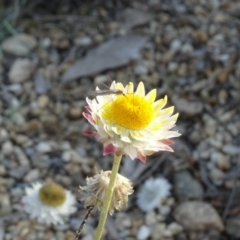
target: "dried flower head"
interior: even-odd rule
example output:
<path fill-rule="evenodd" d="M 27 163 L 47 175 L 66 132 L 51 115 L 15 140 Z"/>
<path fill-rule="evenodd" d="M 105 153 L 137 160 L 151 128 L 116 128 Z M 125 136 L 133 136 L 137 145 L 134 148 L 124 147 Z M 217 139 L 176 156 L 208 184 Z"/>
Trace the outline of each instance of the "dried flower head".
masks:
<path fill-rule="evenodd" d="M 139 207 L 142 211 L 150 211 L 157 207 L 161 206 L 162 202 L 170 195 L 170 192 L 171 186 L 167 179 L 161 178 L 158 178 L 154 179 L 150 179 L 146 180 L 144 184 L 140 189 L 137 195 L 137 203 Z"/>
<path fill-rule="evenodd" d="M 104 147 L 104 155 L 114 153 L 118 156 L 125 154 L 132 159 L 139 158 L 142 162 L 146 162 L 146 157 L 158 151 L 174 151 L 169 145 L 175 143 L 169 139 L 180 135 L 178 132 L 169 130 L 174 127 L 178 116 L 178 114 L 172 115 L 175 107 L 171 107 L 163 109 L 167 102 L 167 97 L 166 97 L 155 102 L 156 94 L 156 88 L 145 95 L 145 87 L 141 81 L 134 93 L 134 87 L 132 82 L 128 83 L 125 88 L 121 83 L 113 81 L 110 88 L 113 94 L 110 93 L 106 95 L 101 94 L 92 100 L 86 99 L 88 105 L 86 108 L 89 113 L 83 113 L 84 117 L 93 125 L 96 131 L 86 131 L 85 134 L 98 138 Z"/>
<path fill-rule="evenodd" d="M 31 185 L 33 187 L 26 187 L 26 195 L 22 198 L 23 208 L 30 216 L 31 218 L 35 218 L 38 222 L 42 223 L 51 224 L 51 223 L 55 225 L 59 224 L 63 224 L 65 219 L 71 214 L 75 212 L 77 209 L 75 205 L 76 203 L 76 198 L 71 192 L 66 190 L 59 185 L 55 183 L 48 183 L 44 184 L 36 183 Z"/>
<path fill-rule="evenodd" d="M 95 206 L 97 206 L 100 211 L 103 206 L 103 201 L 104 201 L 108 186 L 110 181 L 111 171 L 101 171 L 94 176 L 86 179 L 87 185 L 82 187 L 81 185 L 80 187 L 80 191 L 83 196 L 82 196 L 80 200 L 85 202 L 84 203 L 84 207 Z M 111 202 L 109 209 L 109 213 L 111 216 L 114 212 L 114 208 L 115 209 L 119 211 L 127 207 L 128 199 L 128 195 L 132 194 L 133 192 L 132 184 L 130 180 L 126 178 L 119 174 L 118 173 L 116 180 L 113 191 Z"/>

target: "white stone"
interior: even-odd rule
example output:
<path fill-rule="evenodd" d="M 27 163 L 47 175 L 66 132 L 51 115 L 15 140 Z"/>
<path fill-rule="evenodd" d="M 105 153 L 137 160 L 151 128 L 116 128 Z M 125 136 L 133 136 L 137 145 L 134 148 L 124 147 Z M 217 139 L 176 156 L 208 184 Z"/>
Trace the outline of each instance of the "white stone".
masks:
<path fill-rule="evenodd" d="M 40 153 L 47 153 L 51 152 L 52 149 L 49 143 L 47 142 L 40 142 L 36 147 L 37 151 Z"/>
<path fill-rule="evenodd" d="M 35 64 L 31 61 L 28 59 L 16 59 L 12 66 L 11 67 L 8 75 L 11 82 L 16 83 L 21 83 L 29 79 L 35 68 Z"/>
<path fill-rule="evenodd" d="M 142 225 L 139 230 L 137 236 L 137 240 L 144 240 L 148 239 L 148 238 L 150 235 L 151 230 L 150 229 L 148 226 L 144 225 Z"/>
<path fill-rule="evenodd" d="M 180 50 L 180 49 L 182 45 L 181 41 L 179 39 L 175 39 L 171 42 L 170 47 L 170 49 L 176 51 Z"/>
<path fill-rule="evenodd" d="M 92 39 L 90 37 L 86 36 L 83 37 L 74 39 L 74 41 L 75 45 L 82 46 L 90 46 L 88 45 L 92 44 Z"/>

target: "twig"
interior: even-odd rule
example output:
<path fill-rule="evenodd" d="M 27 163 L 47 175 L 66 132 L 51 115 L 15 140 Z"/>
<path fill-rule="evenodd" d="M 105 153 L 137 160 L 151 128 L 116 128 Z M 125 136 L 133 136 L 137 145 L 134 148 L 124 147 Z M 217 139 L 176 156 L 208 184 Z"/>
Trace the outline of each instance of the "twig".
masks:
<path fill-rule="evenodd" d="M 136 186 L 146 179 L 150 176 L 151 176 L 154 171 L 165 161 L 167 155 L 165 154 L 163 154 L 158 161 L 156 161 L 151 165 L 150 169 L 143 174 L 138 179 L 134 180 L 133 179 L 134 186 Z"/>
<path fill-rule="evenodd" d="M 206 168 L 204 163 L 202 159 L 200 159 L 199 162 L 199 168 L 201 176 L 201 178 L 205 185 L 208 186 L 209 189 L 213 192 L 217 192 L 217 188 L 212 184 L 208 178 L 206 171 Z"/>
<path fill-rule="evenodd" d="M 76 232 L 75 240 L 78 240 L 80 236 L 81 232 L 83 228 L 86 223 L 86 222 L 92 211 L 94 207 L 95 206 L 90 206 L 86 215 L 83 221 L 79 227 L 79 228 Z"/>
<path fill-rule="evenodd" d="M 222 217 L 225 222 L 225 220 L 226 218 L 232 203 L 233 199 L 235 195 L 236 189 L 236 179 L 234 179 L 234 184 L 229 197 L 225 208 L 223 213 L 223 217 Z"/>

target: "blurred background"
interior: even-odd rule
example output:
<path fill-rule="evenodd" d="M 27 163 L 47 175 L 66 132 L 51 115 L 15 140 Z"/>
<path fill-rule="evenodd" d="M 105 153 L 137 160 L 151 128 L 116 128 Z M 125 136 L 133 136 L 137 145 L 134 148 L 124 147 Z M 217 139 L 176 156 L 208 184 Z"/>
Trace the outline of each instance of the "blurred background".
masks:
<path fill-rule="evenodd" d="M 132 240 L 137 239 L 160 240 L 232 240 L 240 238 L 240 157 L 240 104 L 240 2 L 236 0 L 142 0 L 138 1 L 112 0 L 100 1 L 54 0 L 50 1 L 44 0 L 1 0 L 0 5 L 0 99 L 0 240 L 36 240 L 73 239 L 77 228 L 87 212 L 82 203 L 78 202 L 78 210 L 63 226 L 51 227 L 40 224 L 31 227 L 31 221 L 25 213 L 19 209 L 20 200 L 24 193 L 24 188 L 37 181 L 43 182 L 51 179 L 71 191 L 79 198 L 78 185 L 85 185 L 85 178 L 93 176 L 96 168 L 107 170 L 111 168 L 112 156 L 102 156 L 102 145 L 93 139 L 82 135 L 82 131 L 92 128 L 82 116 L 83 108 L 86 104 L 86 94 L 97 86 L 104 88 L 103 84 L 110 86 L 109 77 L 125 84 L 130 81 L 136 83 L 143 81 L 148 91 L 156 87 L 159 98 L 168 96 L 168 106 L 175 105 L 175 111 L 180 113 L 176 128 L 183 135 L 176 140 L 173 153 L 159 152 L 149 157 L 145 165 L 137 159 L 133 161 L 124 156 L 120 173 L 133 181 L 135 193 L 130 196 L 128 208 L 109 217 L 103 239 L 110 240 Z M 166 179 L 171 186 L 171 194 L 149 211 L 140 208 L 137 200 L 146 180 L 160 178 Z M 99 214 L 96 209 L 89 218 L 80 239 L 91 240 L 99 218 Z M 162 190 L 157 187 L 149 190 L 152 194 L 150 201 Z"/>

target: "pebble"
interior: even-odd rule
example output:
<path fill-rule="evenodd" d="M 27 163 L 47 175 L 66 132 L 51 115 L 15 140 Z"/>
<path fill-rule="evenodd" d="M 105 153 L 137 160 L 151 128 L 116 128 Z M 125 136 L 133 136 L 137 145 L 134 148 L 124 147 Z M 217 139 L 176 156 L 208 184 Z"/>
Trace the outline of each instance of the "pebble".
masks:
<path fill-rule="evenodd" d="M 47 142 L 39 142 L 36 147 L 36 150 L 40 153 L 48 153 L 52 151 L 51 145 Z"/>
<path fill-rule="evenodd" d="M 157 240 L 161 239 L 163 237 L 164 231 L 166 228 L 166 224 L 164 223 L 156 223 L 151 229 L 151 235 L 152 239 Z"/>
<path fill-rule="evenodd" d="M 7 140 L 9 136 L 7 131 L 5 130 L 7 129 L 1 128 L 0 131 L 0 143 L 5 142 Z"/>
<path fill-rule="evenodd" d="M 217 152 L 213 152 L 210 157 L 212 162 L 214 162 L 219 169 L 222 170 L 227 170 L 231 167 L 231 163 L 229 157 L 221 153 Z"/>
<path fill-rule="evenodd" d="M 165 217 L 170 214 L 171 210 L 171 207 L 170 206 L 162 205 L 159 207 L 160 214 L 164 217 Z"/>
<path fill-rule="evenodd" d="M 29 165 L 29 161 L 27 157 L 23 151 L 20 147 L 16 146 L 14 149 L 14 153 L 18 161 L 21 166 L 25 165 Z"/>
<path fill-rule="evenodd" d="M 218 184 L 216 185 L 221 185 L 222 181 L 223 180 L 225 175 L 224 172 L 219 169 L 215 168 L 214 168 L 210 170 L 210 176 L 212 180 L 216 183 Z"/>
<path fill-rule="evenodd" d="M 62 156 L 62 160 L 65 162 L 69 162 L 71 161 L 75 163 L 82 163 L 83 161 L 79 154 L 74 150 L 67 150 L 63 152 Z"/>
<path fill-rule="evenodd" d="M 174 62 L 170 62 L 168 66 L 168 71 L 171 72 L 175 72 L 178 68 L 178 63 Z"/>
<path fill-rule="evenodd" d="M 194 49 L 192 45 L 188 43 L 187 43 L 183 44 L 183 46 L 181 48 L 181 52 L 185 54 L 187 54 L 191 53 Z"/>
<path fill-rule="evenodd" d="M 7 173 L 7 171 L 5 167 L 6 166 L 0 165 L 0 175 L 1 177 L 6 175 Z"/>
<path fill-rule="evenodd" d="M 196 44 L 202 44 L 206 43 L 208 39 L 208 35 L 207 34 L 204 30 L 200 29 L 196 31 L 193 33 L 193 38 Z"/>
<path fill-rule="evenodd" d="M 209 204 L 204 202 L 198 201 L 187 201 L 177 206 L 174 212 L 174 216 L 177 222 L 179 222 L 184 228 L 184 229 L 192 231 L 204 231 L 208 230 L 213 229 L 220 231 L 224 231 L 224 226 L 222 221 L 216 210 Z"/>
<path fill-rule="evenodd" d="M 150 235 L 151 231 L 149 227 L 145 225 L 142 225 L 139 230 L 137 236 L 137 240 L 144 240 L 148 239 L 148 238 Z"/>
<path fill-rule="evenodd" d="M 36 93 L 40 94 L 44 94 L 49 90 L 53 87 L 52 86 L 51 82 L 47 79 L 39 75 L 36 75 L 34 78 L 34 86 Z"/>
<path fill-rule="evenodd" d="M 29 142 L 30 140 L 28 137 L 28 136 L 22 134 L 18 134 L 14 136 L 13 139 L 15 143 L 22 146 Z"/>
<path fill-rule="evenodd" d="M 143 64 L 139 64 L 135 66 L 134 67 L 133 71 L 135 75 L 144 75 L 148 73 L 148 68 Z"/>
<path fill-rule="evenodd" d="M 9 175 L 13 178 L 17 179 L 18 180 L 22 180 L 25 175 L 30 171 L 30 169 L 29 165 L 23 165 L 25 166 L 20 166 L 17 168 L 10 170 Z"/>
<path fill-rule="evenodd" d="M 149 226 L 154 225 L 158 220 L 157 221 L 157 216 L 155 212 L 153 211 L 148 211 L 150 212 L 146 212 L 145 219 L 146 224 Z"/>
<path fill-rule="evenodd" d="M 9 194 L 5 193 L 3 194 L 2 192 L 0 195 L 0 216 L 1 216 L 11 213 L 12 209 L 11 205 L 10 198 Z"/>
<path fill-rule="evenodd" d="M 175 96 L 173 96 L 172 99 L 178 111 L 189 116 L 193 116 L 198 114 L 202 112 L 203 108 L 203 104 L 200 102 L 191 101 L 181 98 L 179 98 Z"/>
<path fill-rule="evenodd" d="M 235 216 L 237 217 L 232 217 L 228 219 L 227 218 L 226 225 L 226 231 L 231 237 L 238 238 L 239 240 L 240 236 L 240 215 Z"/>
<path fill-rule="evenodd" d="M 24 181 L 28 182 L 32 182 L 38 180 L 39 180 L 40 174 L 40 170 L 38 169 L 34 169 L 30 170 L 26 175 L 25 174 Z"/>
<path fill-rule="evenodd" d="M 12 65 L 9 72 L 8 76 L 11 82 L 14 83 L 21 83 L 29 79 L 35 69 L 35 63 L 34 63 L 28 59 L 24 58 L 26 59 L 16 59 Z"/>
<path fill-rule="evenodd" d="M 222 149 L 224 153 L 229 154 L 231 156 L 239 155 L 240 153 L 240 148 L 237 146 L 231 144 L 227 144 L 225 145 L 224 145 Z"/>
<path fill-rule="evenodd" d="M 175 222 L 170 223 L 167 227 L 167 229 L 171 232 L 172 236 L 177 235 L 183 231 L 183 227 L 179 224 Z"/>
<path fill-rule="evenodd" d="M 12 153 L 13 151 L 13 147 L 14 149 L 12 142 L 11 141 L 7 141 L 3 143 L 2 146 L 2 151 L 1 151 L 4 155 L 8 155 Z"/>
<path fill-rule="evenodd" d="M 8 86 L 8 90 L 12 92 L 16 95 L 17 95 L 17 96 L 22 94 L 23 93 L 23 89 L 21 85 L 22 84 L 14 83 L 16 84 L 12 84 Z"/>
<path fill-rule="evenodd" d="M 32 49 L 36 47 L 37 43 L 36 39 L 33 37 L 29 35 L 25 34 L 18 34 L 18 35 L 8 38 L 2 43 L 2 49 L 7 53 L 19 56 L 26 56 L 30 53 Z"/>
<path fill-rule="evenodd" d="M 74 44 L 78 46 L 85 47 L 91 45 L 93 41 L 92 40 L 90 37 L 86 36 L 82 37 L 76 38 L 74 40 Z"/>
<path fill-rule="evenodd" d="M 174 179 L 173 182 L 174 186 L 173 188 L 178 200 L 181 202 L 183 202 L 189 200 L 194 200 L 198 199 L 199 200 L 203 199 L 204 190 L 201 184 L 197 179 L 193 178 L 191 174 L 187 171 L 182 171 L 174 173 L 173 178 Z"/>
<path fill-rule="evenodd" d="M 46 95 L 41 95 L 40 97 L 39 95 L 37 102 L 38 100 L 38 106 L 43 109 L 46 108 L 49 102 L 49 97 Z"/>
<path fill-rule="evenodd" d="M 170 47 L 170 49 L 174 51 L 179 51 L 181 49 L 182 45 L 181 41 L 179 39 L 175 39 L 171 42 Z"/>
<path fill-rule="evenodd" d="M 82 109 L 78 107 L 74 107 L 70 109 L 69 114 L 68 114 L 70 119 L 74 120 L 79 119 L 82 115 Z"/>
<path fill-rule="evenodd" d="M 94 84 L 97 86 L 105 85 L 110 80 L 108 76 L 106 75 L 99 75 L 95 77 L 94 80 Z"/>

